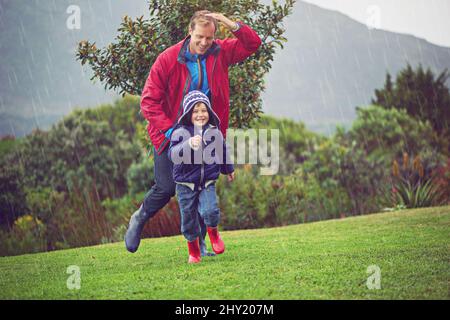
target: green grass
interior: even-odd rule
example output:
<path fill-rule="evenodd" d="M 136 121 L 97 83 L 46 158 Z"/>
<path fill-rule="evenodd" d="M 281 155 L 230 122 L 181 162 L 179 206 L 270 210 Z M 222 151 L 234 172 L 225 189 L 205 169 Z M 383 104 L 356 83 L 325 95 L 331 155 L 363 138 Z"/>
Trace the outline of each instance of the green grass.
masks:
<path fill-rule="evenodd" d="M 30 298 L 39 299 L 449 299 L 450 261 L 450 206 L 422 209 L 408 210 L 268 229 L 234 231 L 221 233 L 227 248 L 222 256 L 204 258 L 200 265 L 188 265 L 185 241 L 181 236 L 144 240 L 136 254 L 126 252 L 123 243 L 118 243 L 37 254 L 0 258 L 0 299 Z M 66 271 L 69 265 L 78 265 L 81 271 L 81 290 L 67 290 L 66 282 L 69 275 Z M 381 271 L 381 289 L 368 290 L 366 283 L 368 277 L 367 268 L 371 265 L 378 265 Z"/>

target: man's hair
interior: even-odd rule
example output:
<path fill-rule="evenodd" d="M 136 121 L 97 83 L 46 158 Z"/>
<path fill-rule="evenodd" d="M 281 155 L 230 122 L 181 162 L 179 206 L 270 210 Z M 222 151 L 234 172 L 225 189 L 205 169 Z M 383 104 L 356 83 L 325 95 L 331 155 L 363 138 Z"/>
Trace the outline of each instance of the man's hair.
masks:
<path fill-rule="evenodd" d="M 212 12 L 205 10 L 199 10 L 201 11 L 196 11 L 190 20 L 189 26 L 191 30 L 194 30 L 197 23 L 203 25 L 207 25 L 211 23 L 214 25 L 215 29 L 215 33 L 217 32 L 218 26 L 217 20 L 211 17 L 205 15 Z"/>

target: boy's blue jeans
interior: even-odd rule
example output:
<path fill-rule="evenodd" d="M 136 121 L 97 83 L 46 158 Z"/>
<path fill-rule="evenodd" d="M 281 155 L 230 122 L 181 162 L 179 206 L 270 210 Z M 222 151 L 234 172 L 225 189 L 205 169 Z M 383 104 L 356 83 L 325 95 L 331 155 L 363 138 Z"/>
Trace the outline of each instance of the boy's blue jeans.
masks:
<path fill-rule="evenodd" d="M 176 184 L 176 192 L 180 208 L 181 218 L 181 231 L 186 239 L 189 241 L 194 241 L 197 237 L 201 236 L 201 230 L 197 211 L 208 227 L 217 227 L 220 220 L 220 211 L 218 207 L 215 188 L 215 184 L 213 183 L 206 188 L 199 191 L 192 191 L 189 187 L 180 184 Z"/>
<path fill-rule="evenodd" d="M 168 147 L 159 156 L 154 149 L 154 173 L 155 183 L 149 192 L 144 196 L 143 207 L 145 214 L 145 221 L 151 218 L 162 208 L 168 203 L 171 197 L 175 195 L 175 185 L 172 174 L 173 164 L 168 157 Z M 206 226 L 202 220 L 200 220 L 202 235 L 201 243 L 206 235 Z"/>

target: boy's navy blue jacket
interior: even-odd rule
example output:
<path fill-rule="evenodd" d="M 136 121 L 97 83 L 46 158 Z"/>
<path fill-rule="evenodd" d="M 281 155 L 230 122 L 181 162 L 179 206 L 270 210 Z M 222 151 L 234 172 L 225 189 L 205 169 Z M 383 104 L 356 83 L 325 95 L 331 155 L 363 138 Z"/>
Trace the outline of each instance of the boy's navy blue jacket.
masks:
<path fill-rule="evenodd" d="M 203 142 L 202 147 L 195 151 L 189 145 L 189 138 L 199 134 L 195 131 L 194 125 L 178 124 L 172 134 L 168 153 L 170 161 L 174 162 L 173 171 L 173 178 L 175 182 L 193 183 L 195 185 L 194 190 L 200 190 L 205 188 L 205 183 L 210 180 L 217 180 L 220 174 L 229 174 L 233 172 L 234 168 L 230 161 L 230 159 L 222 133 L 217 126 L 207 124 L 203 129 L 201 133 Z M 220 142 L 221 150 L 204 153 L 210 154 L 215 161 L 209 161 L 211 164 L 205 163 L 205 159 L 201 158 L 205 149 L 210 145 L 210 150 L 214 150 L 211 145 L 217 138 L 216 147 Z M 187 163 L 176 163 L 176 159 L 185 156 L 182 152 L 188 150 L 190 151 L 190 156 L 185 157 Z M 194 163 L 195 159 L 202 159 L 201 163 Z"/>

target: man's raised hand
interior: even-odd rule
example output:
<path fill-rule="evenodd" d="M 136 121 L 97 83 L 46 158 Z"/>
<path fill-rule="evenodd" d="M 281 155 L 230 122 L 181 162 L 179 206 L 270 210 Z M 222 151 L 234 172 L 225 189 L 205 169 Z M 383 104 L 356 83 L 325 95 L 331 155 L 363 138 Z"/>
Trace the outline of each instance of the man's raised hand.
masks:
<path fill-rule="evenodd" d="M 222 23 L 228 28 L 232 31 L 236 30 L 238 27 L 237 23 L 231 20 L 226 17 L 221 13 L 209 13 L 204 16 L 208 16 L 213 18 Z"/>

